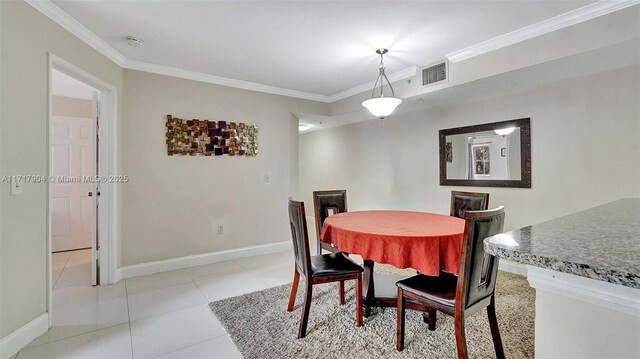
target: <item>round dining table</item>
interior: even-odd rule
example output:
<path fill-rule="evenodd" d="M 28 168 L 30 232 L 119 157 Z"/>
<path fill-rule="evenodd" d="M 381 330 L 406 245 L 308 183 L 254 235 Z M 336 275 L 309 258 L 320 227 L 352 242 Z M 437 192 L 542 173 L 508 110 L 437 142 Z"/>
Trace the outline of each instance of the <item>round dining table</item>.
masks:
<path fill-rule="evenodd" d="M 373 274 L 374 263 L 389 264 L 400 269 L 411 268 L 422 274 L 437 276 L 441 271 L 457 274 L 458 270 L 465 224 L 464 220 L 456 217 L 426 212 L 382 210 L 344 212 L 332 215 L 325 220 L 321 233 L 321 240 L 335 245 L 340 251 L 359 255 L 364 259 L 363 293 L 366 317 L 370 314 L 370 308 L 374 306 L 395 306 L 397 297 L 396 281 L 407 277 L 376 273 L 375 282 Z M 424 311 L 428 309 L 416 305 L 415 309 Z"/>

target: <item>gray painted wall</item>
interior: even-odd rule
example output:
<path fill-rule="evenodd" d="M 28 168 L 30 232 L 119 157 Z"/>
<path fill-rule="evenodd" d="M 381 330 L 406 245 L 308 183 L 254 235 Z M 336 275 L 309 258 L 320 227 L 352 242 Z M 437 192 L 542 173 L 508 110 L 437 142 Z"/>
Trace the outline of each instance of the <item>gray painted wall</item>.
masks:
<path fill-rule="evenodd" d="M 47 175 L 47 81 L 48 51 L 91 73 L 121 90 L 122 72 L 121 68 L 31 7 L 23 1 L 1 1 L 0 6 L 1 46 L 0 71 L 1 75 L 0 152 L 0 175 Z M 23 187 L 23 195 L 9 196 L 10 186 L 4 182 L 0 188 L 1 223 L 0 234 L 0 337 L 3 337 L 26 324 L 46 311 L 47 299 L 47 185 L 43 183 L 26 183 Z"/>
<path fill-rule="evenodd" d="M 383 122 L 376 120 L 300 135 L 300 197 L 311 206 L 311 191 L 325 189 L 348 189 L 349 210 L 380 209 L 420 210 L 448 214 L 451 190 L 467 190 L 491 193 L 490 206 L 506 205 L 506 230 L 543 221 L 620 198 L 640 196 L 640 139 L 640 74 L 638 66 L 614 71 L 578 78 L 479 101 L 461 103 L 388 117 Z M 524 117 L 531 117 L 532 155 L 532 189 L 439 186 L 438 130 Z"/>
<path fill-rule="evenodd" d="M 320 112 L 326 111 L 326 104 L 173 78 L 136 71 L 126 70 L 124 74 L 123 133 L 122 137 L 123 173 L 129 175 L 130 182 L 122 186 L 122 226 L 124 237 L 122 241 L 122 262 L 123 266 L 158 260 L 289 240 L 290 236 L 286 208 L 287 198 L 295 193 L 297 182 L 297 120 L 291 111 Z M 187 119 L 193 118 L 242 122 L 259 126 L 259 154 L 255 157 L 241 157 L 167 156 L 165 140 L 165 114 Z M 217 235 L 216 224 L 224 224 L 225 235 Z M 269 173 L 271 178 L 268 184 L 263 181 L 264 173 Z"/>

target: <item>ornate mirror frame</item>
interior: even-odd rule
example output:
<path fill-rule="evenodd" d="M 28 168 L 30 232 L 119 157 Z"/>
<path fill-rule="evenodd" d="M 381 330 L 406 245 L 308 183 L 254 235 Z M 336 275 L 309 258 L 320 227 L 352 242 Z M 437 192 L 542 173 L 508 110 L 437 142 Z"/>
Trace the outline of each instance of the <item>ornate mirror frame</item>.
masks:
<path fill-rule="evenodd" d="M 440 185 L 459 186 L 492 187 L 502 187 L 531 188 L 531 151 L 530 128 L 530 118 L 519 119 L 469 126 L 440 130 L 439 133 L 439 148 L 440 154 L 439 158 L 440 174 Z M 520 129 L 521 157 L 521 173 L 520 180 L 488 180 L 466 179 L 448 179 L 446 172 L 447 156 L 446 145 L 446 137 L 453 135 L 490 131 L 508 127 L 517 127 Z"/>

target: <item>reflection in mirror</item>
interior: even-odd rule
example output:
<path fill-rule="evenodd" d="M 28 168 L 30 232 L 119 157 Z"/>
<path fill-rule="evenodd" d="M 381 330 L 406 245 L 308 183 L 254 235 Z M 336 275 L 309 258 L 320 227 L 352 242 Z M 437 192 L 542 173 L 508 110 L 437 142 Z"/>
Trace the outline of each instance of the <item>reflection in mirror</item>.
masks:
<path fill-rule="evenodd" d="M 440 131 L 440 158 L 441 184 L 448 185 L 510 187 L 521 187 L 530 188 L 530 158 L 529 119 L 523 119 L 450 129 Z"/>
<path fill-rule="evenodd" d="M 500 135 L 493 131 L 488 131 L 454 135 L 446 137 L 445 141 L 451 144 L 451 155 L 446 164 L 447 179 L 503 180 L 521 180 L 520 151 L 520 132 L 519 128 L 512 127 L 512 132 L 504 135 Z"/>

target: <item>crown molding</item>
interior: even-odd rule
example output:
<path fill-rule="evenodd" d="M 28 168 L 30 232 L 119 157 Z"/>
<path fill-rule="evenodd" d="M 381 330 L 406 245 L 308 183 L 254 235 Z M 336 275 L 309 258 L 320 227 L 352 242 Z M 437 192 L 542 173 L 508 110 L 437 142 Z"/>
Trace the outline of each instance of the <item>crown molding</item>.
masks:
<path fill-rule="evenodd" d="M 142 71 L 201 82 L 237 88 L 254 91 L 278 95 L 316 101 L 323 102 L 330 102 L 329 96 L 304 92 L 282 88 L 256 83 L 197 72 L 173 67 L 135 60 L 127 59 L 122 66 L 127 69 Z"/>
<path fill-rule="evenodd" d="M 24 0 L 30 5 L 118 65 L 124 68 L 197 81 L 207 83 L 260 92 L 315 101 L 329 103 L 343 99 L 366 91 L 373 87 L 374 81 L 359 85 L 330 96 L 304 92 L 224 77 L 197 72 L 164 65 L 130 59 L 127 58 L 90 30 L 49 0 Z M 413 76 L 418 72 L 415 66 L 388 75 L 390 82 L 398 81 Z"/>
<path fill-rule="evenodd" d="M 326 101 L 330 103 L 337 101 L 371 90 L 375 84 L 373 80 L 368 82 L 337 93 L 328 97 L 329 101 Z M 387 76 L 390 82 L 395 82 L 409 78 L 415 76 L 417 72 L 417 66 L 413 66 L 396 72 L 392 73 Z"/>
<path fill-rule="evenodd" d="M 23 0 L 65 29 L 121 67 L 125 68 L 191 80 L 271 94 L 329 103 L 338 101 L 368 91 L 374 86 L 375 80 L 351 88 L 329 96 L 320 94 L 309 93 L 256 83 L 197 72 L 164 65 L 128 59 L 109 44 L 49 0 Z M 476 56 L 559 29 L 638 4 L 640 0 L 602 0 L 595 3 L 497 37 L 489 40 L 446 55 L 447 59 L 452 62 L 458 62 Z M 388 75 L 390 82 L 395 82 L 415 76 L 417 72 L 417 66 L 413 66 Z"/>
<path fill-rule="evenodd" d="M 37 10 L 93 48 L 105 56 L 121 67 L 125 62 L 126 58 L 106 42 L 71 16 L 65 12 L 49 0 L 25 0 L 25 2 Z"/>
<path fill-rule="evenodd" d="M 582 7 L 573 10 L 549 19 L 519 29 L 451 53 L 447 54 L 446 58 L 453 63 L 465 60 L 514 44 L 585 21 L 617 11 L 635 5 L 640 4 L 640 0 L 602 0 L 595 3 Z"/>
<path fill-rule="evenodd" d="M 168 66 L 128 59 L 105 41 L 49 0 L 23 0 L 62 27 L 121 67 L 202 82 L 255 91 L 322 102 L 329 102 L 329 96 L 298 91 L 271 86 L 196 72 Z"/>

